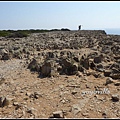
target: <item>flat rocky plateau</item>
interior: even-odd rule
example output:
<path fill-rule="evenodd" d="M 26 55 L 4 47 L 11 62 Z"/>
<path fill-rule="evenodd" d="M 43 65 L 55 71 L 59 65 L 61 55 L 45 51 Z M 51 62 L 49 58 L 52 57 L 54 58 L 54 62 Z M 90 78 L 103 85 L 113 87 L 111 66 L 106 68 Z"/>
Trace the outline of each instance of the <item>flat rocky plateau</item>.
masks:
<path fill-rule="evenodd" d="M 104 30 L 80 30 L 78 31 L 58 31 L 42 33 L 35 33 L 31 34 L 27 37 L 23 38 L 11 38 L 1 37 L 0 40 L 0 118 L 66 118 L 120 118 L 120 35 L 110 35 L 106 34 Z"/>

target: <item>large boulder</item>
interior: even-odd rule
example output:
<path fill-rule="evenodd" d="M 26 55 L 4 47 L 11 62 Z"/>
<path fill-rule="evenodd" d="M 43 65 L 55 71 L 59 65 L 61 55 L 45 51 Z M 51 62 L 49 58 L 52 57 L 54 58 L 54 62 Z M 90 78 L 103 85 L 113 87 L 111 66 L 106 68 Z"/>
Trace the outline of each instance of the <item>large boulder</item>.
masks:
<path fill-rule="evenodd" d="M 58 55 L 54 52 L 48 52 L 47 55 L 48 58 L 56 58 L 57 56 Z"/>
<path fill-rule="evenodd" d="M 8 106 L 10 102 L 10 100 L 8 98 L 4 97 L 0 97 L 0 107 Z"/>
<path fill-rule="evenodd" d="M 104 73 L 105 78 L 106 77 L 110 77 L 110 75 L 112 72 L 112 70 L 105 70 Z"/>
<path fill-rule="evenodd" d="M 96 64 L 96 71 L 103 72 L 104 70 L 104 66 L 100 63 L 101 64 Z"/>
<path fill-rule="evenodd" d="M 111 73 L 110 76 L 111 78 L 116 79 L 120 79 L 120 73 Z"/>
<path fill-rule="evenodd" d="M 11 59 L 12 56 L 11 55 L 8 50 L 4 49 L 1 49 L 0 52 L 1 56 L 1 60 L 7 60 Z"/>
<path fill-rule="evenodd" d="M 37 71 L 38 73 L 40 69 L 40 65 L 37 59 L 33 58 L 33 60 L 29 63 L 28 68 L 29 69 L 32 71 Z"/>
<path fill-rule="evenodd" d="M 12 57 L 9 53 L 5 53 L 2 57 L 1 59 L 4 60 L 8 60 L 12 58 Z"/>
<path fill-rule="evenodd" d="M 41 71 L 40 69 L 42 77 L 50 77 L 51 75 L 51 66 L 52 66 L 50 61 L 46 61 L 41 67 Z"/>
<path fill-rule="evenodd" d="M 82 65 L 85 69 L 89 69 L 90 65 L 89 67 L 89 58 L 82 56 L 80 60 L 80 61 L 81 67 Z"/>
<path fill-rule="evenodd" d="M 51 59 L 52 60 L 45 60 L 43 64 L 41 65 L 40 72 L 40 76 L 43 77 L 57 77 L 59 75 L 57 70 L 58 68 L 58 64 L 56 64 L 56 61 Z"/>
<path fill-rule="evenodd" d="M 76 74 L 78 70 L 78 66 L 77 62 L 74 62 L 76 61 L 72 58 L 63 58 L 60 64 L 61 64 L 62 68 L 62 72 L 64 75 L 64 73 L 68 75 L 72 75 Z"/>
<path fill-rule="evenodd" d="M 95 57 L 94 59 L 94 63 L 101 63 L 103 59 L 103 55 L 102 54 L 100 55 Z"/>
<path fill-rule="evenodd" d="M 78 64 L 77 63 L 73 63 L 73 65 L 72 63 L 70 67 L 65 70 L 67 70 L 67 74 L 71 75 L 75 75 L 77 73 L 78 69 Z"/>

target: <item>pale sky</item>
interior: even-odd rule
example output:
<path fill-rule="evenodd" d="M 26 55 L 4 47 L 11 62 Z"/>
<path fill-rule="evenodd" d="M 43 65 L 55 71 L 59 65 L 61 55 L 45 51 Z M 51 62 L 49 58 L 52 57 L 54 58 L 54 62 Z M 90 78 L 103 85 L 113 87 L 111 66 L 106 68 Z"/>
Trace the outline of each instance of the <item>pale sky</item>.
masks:
<path fill-rule="evenodd" d="M 11 1 L 0 1 L 0 30 L 11 29 L 56 29 L 67 28 L 71 30 L 76 30 L 78 29 L 78 25 L 83 25 L 81 29 L 97 29 L 116 28 L 120 28 L 120 2 L 118 1 L 94 1 L 66 1 L 35 1 L 25 1 L 27 2 L 20 1 L 22 2 L 15 1 L 17 2 Z"/>

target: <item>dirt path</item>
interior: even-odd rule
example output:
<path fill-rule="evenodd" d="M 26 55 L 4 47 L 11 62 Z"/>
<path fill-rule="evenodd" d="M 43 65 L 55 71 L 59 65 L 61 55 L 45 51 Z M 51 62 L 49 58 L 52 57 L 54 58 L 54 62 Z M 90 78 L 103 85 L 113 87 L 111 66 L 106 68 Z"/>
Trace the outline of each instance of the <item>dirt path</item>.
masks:
<path fill-rule="evenodd" d="M 1 77 L 6 78 L 12 77 L 14 79 L 15 76 L 16 78 L 16 72 L 22 70 L 24 63 L 24 61 L 22 60 L 17 59 L 13 59 L 13 60 L 4 61 L 0 61 L 0 78 L 3 78 Z"/>

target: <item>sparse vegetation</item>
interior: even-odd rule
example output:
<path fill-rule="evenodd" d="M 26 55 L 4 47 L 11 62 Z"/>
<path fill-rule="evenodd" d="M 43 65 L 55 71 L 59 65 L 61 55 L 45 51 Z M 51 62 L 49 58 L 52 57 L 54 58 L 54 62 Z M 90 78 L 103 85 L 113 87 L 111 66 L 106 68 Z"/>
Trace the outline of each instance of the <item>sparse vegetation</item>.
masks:
<path fill-rule="evenodd" d="M 70 31 L 70 30 L 66 28 L 62 28 L 61 31 Z"/>
<path fill-rule="evenodd" d="M 5 37 L 11 34 L 10 33 L 10 32 L 6 30 L 1 30 L 0 33 L 0 37 Z"/>
<path fill-rule="evenodd" d="M 21 32 L 17 31 L 17 32 L 12 33 L 7 36 L 9 38 L 20 38 L 27 37 L 29 35 L 25 32 Z"/>
<path fill-rule="evenodd" d="M 0 37 L 5 37 L 14 38 L 19 37 L 17 38 L 27 37 L 29 34 L 34 33 L 41 33 L 55 31 L 70 31 L 70 30 L 66 28 L 61 28 L 63 29 L 53 29 L 49 30 L 43 29 L 37 29 L 23 30 L 0 30 Z"/>

